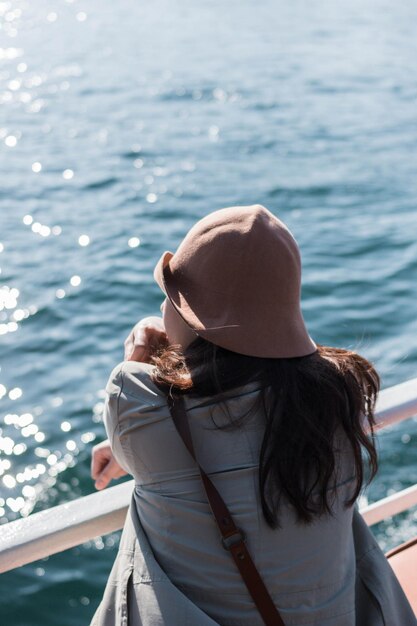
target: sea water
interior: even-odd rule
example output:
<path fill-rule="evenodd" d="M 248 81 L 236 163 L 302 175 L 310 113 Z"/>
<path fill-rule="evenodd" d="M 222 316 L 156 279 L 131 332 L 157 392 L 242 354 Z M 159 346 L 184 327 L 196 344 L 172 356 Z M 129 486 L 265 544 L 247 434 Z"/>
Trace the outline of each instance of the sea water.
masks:
<path fill-rule="evenodd" d="M 162 251 L 175 249 L 193 222 L 212 210 L 233 205 L 263 204 L 288 224 L 299 242 L 303 260 L 303 311 L 310 334 L 319 343 L 357 350 L 375 364 L 386 387 L 417 376 L 417 112 L 417 40 L 415 36 L 417 6 L 410 0 L 395 4 L 382 0 L 317 1 L 167 0 L 110 2 L 105 0 L 13 0 L 0 2 L 0 348 L 1 352 L 0 521 L 4 523 L 96 491 L 90 475 L 91 447 L 105 438 L 102 416 L 105 383 L 113 366 L 123 359 L 123 342 L 133 324 L 144 315 L 157 314 L 163 297 L 151 274 Z M 114 533 L 0 576 L 0 622 L 8 626 L 78 626 L 88 623 L 100 600 L 117 548 L 119 533 Z M 366 495 L 371 502 L 417 482 L 417 422 L 411 419 L 378 436 L 381 470 Z M 408 511 L 373 528 L 384 550 L 416 534 L 417 513 Z"/>

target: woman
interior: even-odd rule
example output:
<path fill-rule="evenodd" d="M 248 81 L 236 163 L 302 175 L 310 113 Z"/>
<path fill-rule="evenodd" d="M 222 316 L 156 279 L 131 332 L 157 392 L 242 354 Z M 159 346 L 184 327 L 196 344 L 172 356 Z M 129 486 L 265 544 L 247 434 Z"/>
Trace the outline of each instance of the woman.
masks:
<path fill-rule="evenodd" d="M 92 474 L 98 489 L 127 472 L 135 478 L 135 487 L 119 550 L 102 602 L 93 619 L 92 625 L 251 626 L 266 624 L 340 626 L 413 625 L 417 624 L 398 584 L 377 545 L 354 507 L 366 474 L 363 456 L 369 460 L 369 480 L 377 471 L 377 457 L 373 435 L 374 409 L 380 378 L 371 364 L 355 352 L 317 345 L 307 333 L 300 307 L 301 265 L 297 243 L 285 225 L 263 206 L 223 208 L 203 218 L 190 230 L 174 255 L 166 251 L 155 268 L 154 277 L 166 296 L 162 308 L 163 319 L 147 317 L 135 327 L 125 343 L 125 361 L 114 368 L 108 383 L 104 420 L 109 439 L 93 449 Z M 231 556 L 228 544 L 223 546 L 201 481 L 198 466 L 180 436 L 170 413 L 171 400 L 182 396 L 197 460 L 222 496 L 237 526 L 245 536 L 247 549 L 277 615 L 266 620 Z"/>

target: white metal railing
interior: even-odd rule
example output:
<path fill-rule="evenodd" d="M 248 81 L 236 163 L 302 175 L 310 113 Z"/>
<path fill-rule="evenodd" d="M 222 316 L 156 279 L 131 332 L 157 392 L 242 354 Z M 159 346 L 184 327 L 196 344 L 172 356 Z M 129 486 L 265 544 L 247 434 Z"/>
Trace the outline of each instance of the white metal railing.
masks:
<path fill-rule="evenodd" d="M 28 517 L 13 521 L 1 527 L 0 540 L 0 572 L 4 572 L 78 545 L 95 537 L 119 530 L 123 527 L 134 484 L 132 480 L 34 514 Z M 384 390 L 380 394 L 376 409 L 377 428 L 381 429 L 417 415 L 417 378 Z M 366 521 L 370 525 L 417 505 L 417 484 L 360 510 Z"/>
<path fill-rule="evenodd" d="M 361 513 L 369 526 L 373 525 L 389 517 L 391 517 L 411 508 L 417 504 L 417 483 L 408 488 L 400 491 L 376 502 L 361 509 Z"/>

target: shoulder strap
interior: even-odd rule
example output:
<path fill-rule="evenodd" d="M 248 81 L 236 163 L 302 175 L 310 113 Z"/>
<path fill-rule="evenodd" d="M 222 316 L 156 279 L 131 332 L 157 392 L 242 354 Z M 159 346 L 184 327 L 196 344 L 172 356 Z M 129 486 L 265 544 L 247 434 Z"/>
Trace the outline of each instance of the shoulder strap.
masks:
<path fill-rule="evenodd" d="M 211 509 L 221 534 L 221 541 L 224 548 L 229 551 L 256 606 L 266 626 L 285 626 L 283 621 L 269 594 L 263 581 L 249 553 L 245 543 L 245 534 L 235 523 L 229 510 L 211 480 L 201 467 L 196 458 L 183 397 L 179 395 L 168 395 L 168 403 L 175 426 L 189 452 L 197 464 Z"/>

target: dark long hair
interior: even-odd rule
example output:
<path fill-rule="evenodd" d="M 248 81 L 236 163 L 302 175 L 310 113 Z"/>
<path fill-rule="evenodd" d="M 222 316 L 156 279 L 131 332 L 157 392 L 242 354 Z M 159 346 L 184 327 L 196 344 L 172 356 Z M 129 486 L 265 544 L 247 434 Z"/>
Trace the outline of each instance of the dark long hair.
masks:
<path fill-rule="evenodd" d="M 308 356 L 293 358 L 261 358 L 242 355 L 219 347 L 198 336 L 182 353 L 178 346 L 167 346 L 151 359 L 156 367 L 152 375 L 153 381 L 166 392 L 184 393 L 195 396 L 220 395 L 229 390 L 256 380 L 260 383 L 262 401 L 265 415 L 265 430 L 259 458 L 259 480 L 262 509 L 266 522 L 273 528 L 279 527 L 279 504 L 282 496 L 294 507 L 300 522 L 309 523 L 322 514 L 331 512 L 331 487 L 336 469 L 335 434 L 341 427 L 351 447 L 355 480 L 353 494 L 345 503 L 347 507 L 353 505 L 364 483 L 366 470 L 362 452 L 368 457 L 369 469 L 368 483 L 373 479 L 378 467 L 374 436 L 374 408 L 380 384 L 379 376 L 370 362 L 353 351 L 319 345 L 316 352 Z"/>

